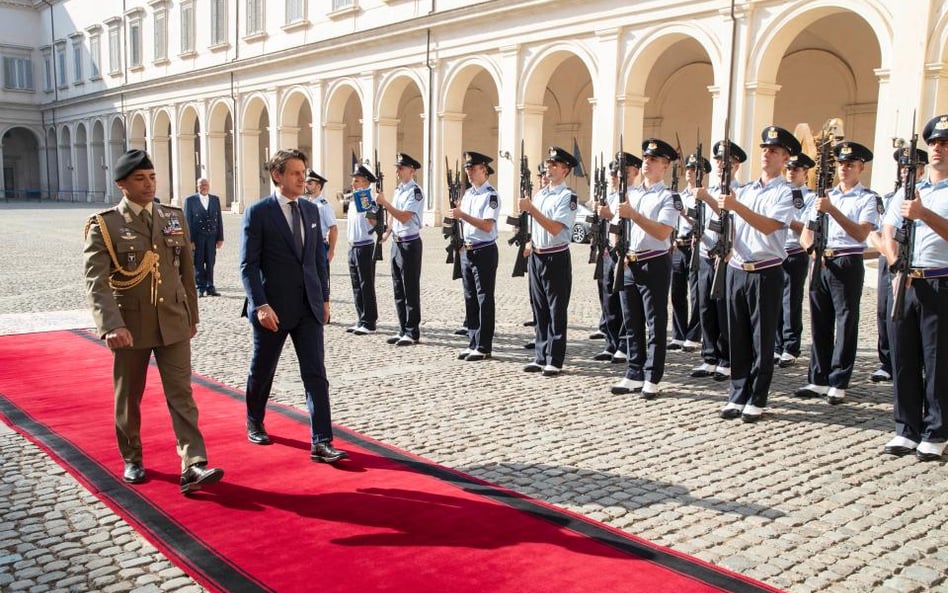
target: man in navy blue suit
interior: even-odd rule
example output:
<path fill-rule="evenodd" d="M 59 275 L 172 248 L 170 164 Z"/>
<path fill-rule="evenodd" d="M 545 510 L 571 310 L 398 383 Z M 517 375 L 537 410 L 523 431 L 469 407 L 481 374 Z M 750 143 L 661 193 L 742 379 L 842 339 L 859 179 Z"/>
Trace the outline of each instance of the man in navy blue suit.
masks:
<path fill-rule="evenodd" d="M 240 252 L 240 269 L 246 297 L 243 315 L 249 317 L 253 332 L 253 351 L 246 391 L 248 440 L 253 444 L 266 445 L 272 442 L 264 427 L 264 416 L 277 364 L 287 336 L 291 337 L 298 357 L 311 425 L 311 460 L 329 463 L 348 457 L 346 453 L 333 447 L 328 383 L 324 361 L 324 323 L 328 323 L 330 315 L 328 267 L 324 253 L 317 206 L 301 198 L 305 191 L 307 156 L 298 149 L 279 150 L 267 164 L 276 191 L 247 208 L 243 219 Z"/>
<path fill-rule="evenodd" d="M 218 196 L 209 194 L 209 180 L 201 177 L 197 182 L 198 192 L 187 197 L 184 206 L 185 214 L 191 237 L 191 246 L 194 252 L 194 261 L 196 281 L 199 296 L 221 296 L 214 286 L 214 270 L 217 249 L 221 248 L 224 238 L 221 205 Z"/>

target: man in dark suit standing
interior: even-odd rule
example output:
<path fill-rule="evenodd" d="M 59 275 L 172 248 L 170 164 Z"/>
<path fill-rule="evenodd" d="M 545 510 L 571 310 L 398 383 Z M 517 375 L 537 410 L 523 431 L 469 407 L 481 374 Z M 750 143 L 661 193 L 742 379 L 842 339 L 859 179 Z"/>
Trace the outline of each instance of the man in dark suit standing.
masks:
<path fill-rule="evenodd" d="M 330 318 L 329 279 L 317 206 L 300 198 L 305 192 L 307 156 L 298 149 L 279 150 L 267 165 L 276 192 L 248 207 L 243 218 L 240 251 L 240 270 L 246 298 L 243 315 L 249 317 L 253 332 L 253 351 L 246 391 L 248 441 L 265 446 L 272 442 L 264 427 L 264 418 L 277 364 L 287 336 L 291 337 L 298 356 L 311 423 L 311 460 L 332 463 L 347 457 L 346 453 L 333 447 L 328 383 L 324 361 L 324 325 Z"/>
<path fill-rule="evenodd" d="M 197 288 L 199 295 L 220 296 L 214 285 L 214 268 L 217 250 L 223 244 L 223 224 L 221 206 L 218 196 L 209 194 L 209 180 L 201 177 L 197 182 L 198 192 L 187 197 L 184 206 L 187 222 L 191 236 L 191 246 L 194 251 L 194 263 Z"/>

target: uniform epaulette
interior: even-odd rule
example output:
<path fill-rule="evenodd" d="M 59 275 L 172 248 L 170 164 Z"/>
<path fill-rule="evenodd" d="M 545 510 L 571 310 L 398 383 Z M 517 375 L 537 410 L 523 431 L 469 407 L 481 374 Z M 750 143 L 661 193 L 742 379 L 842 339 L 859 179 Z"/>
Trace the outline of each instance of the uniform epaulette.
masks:
<path fill-rule="evenodd" d="M 182 211 L 184 210 L 181 207 L 168 204 L 159 203 L 158 205 L 161 207 L 173 210 Z"/>
<path fill-rule="evenodd" d="M 413 189 L 414 191 L 414 195 L 415 199 L 419 201 L 423 199 L 423 196 L 421 188 L 419 186 L 415 185 Z"/>

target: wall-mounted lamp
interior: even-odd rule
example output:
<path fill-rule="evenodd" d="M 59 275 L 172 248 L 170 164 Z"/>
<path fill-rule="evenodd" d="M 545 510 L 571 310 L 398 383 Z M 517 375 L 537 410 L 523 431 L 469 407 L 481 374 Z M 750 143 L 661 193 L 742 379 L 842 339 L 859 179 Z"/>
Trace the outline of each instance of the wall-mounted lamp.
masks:
<path fill-rule="evenodd" d="M 499 157 L 503 159 L 508 159 L 506 160 L 512 161 L 511 155 L 509 151 L 500 151 L 499 153 Z"/>

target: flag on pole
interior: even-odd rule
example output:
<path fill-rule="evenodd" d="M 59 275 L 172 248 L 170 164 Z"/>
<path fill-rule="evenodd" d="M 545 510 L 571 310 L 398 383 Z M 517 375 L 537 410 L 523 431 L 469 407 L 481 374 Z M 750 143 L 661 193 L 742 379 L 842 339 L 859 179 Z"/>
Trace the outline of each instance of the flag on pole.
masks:
<path fill-rule="evenodd" d="M 578 163 L 577 167 L 573 170 L 573 175 L 577 177 L 585 177 L 583 161 L 579 147 L 576 139 L 574 136 L 573 141 L 573 155 Z"/>

